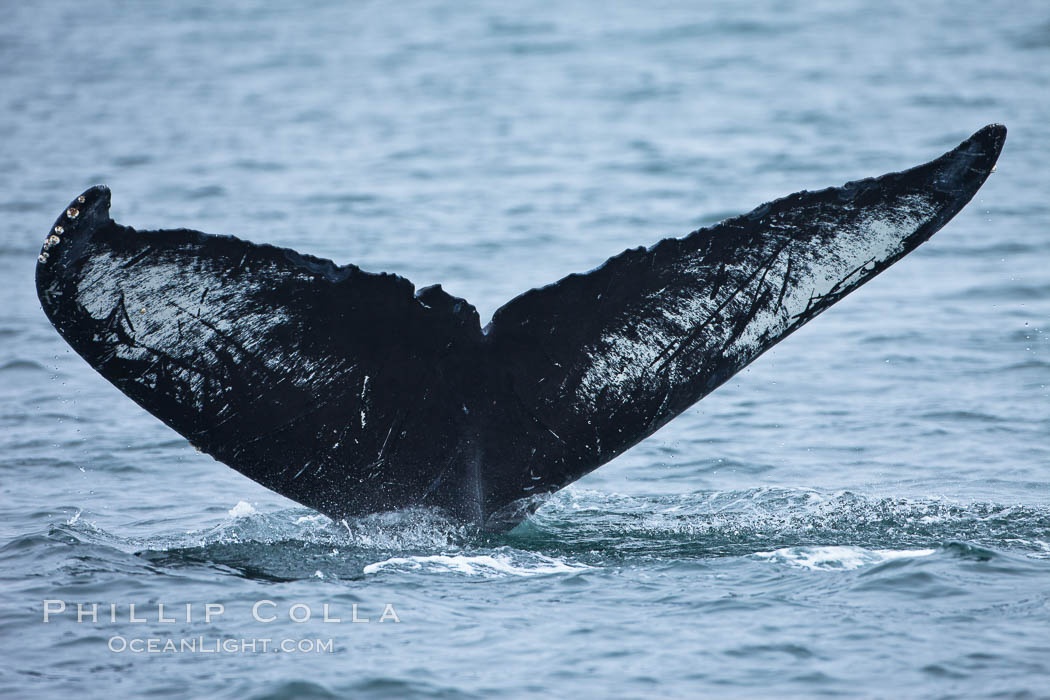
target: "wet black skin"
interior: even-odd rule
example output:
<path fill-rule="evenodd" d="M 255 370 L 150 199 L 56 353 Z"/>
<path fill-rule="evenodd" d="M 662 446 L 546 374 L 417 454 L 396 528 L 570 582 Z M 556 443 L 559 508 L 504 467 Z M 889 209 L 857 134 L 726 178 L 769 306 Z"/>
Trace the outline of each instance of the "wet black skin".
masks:
<path fill-rule="evenodd" d="M 1006 128 L 992 124 L 932 163 L 837 188 L 797 193 L 690 235 L 623 252 L 596 269 L 520 295 L 499 309 L 484 330 L 474 307 L 435 286 L 416 292 L 410 282 L 395 275 L 375 274 L 273 246 L 186 230 L 138 231 L 111 221 L 109 188 L 97 185 L 73 201 L 52 227 L 37 267 L 37 290 L 43 309 L 60 334 L 85 360 L 124 393 L 202 450 L 261 484 L 334 518 L 420 505 L 439 506 L 457 518 L 489 528 L 512 527 L 546 496 L 611 460 L 661 427 L 799 327 L 924 242 L 969 201 L 991 172 L 1005 140 Z"/>

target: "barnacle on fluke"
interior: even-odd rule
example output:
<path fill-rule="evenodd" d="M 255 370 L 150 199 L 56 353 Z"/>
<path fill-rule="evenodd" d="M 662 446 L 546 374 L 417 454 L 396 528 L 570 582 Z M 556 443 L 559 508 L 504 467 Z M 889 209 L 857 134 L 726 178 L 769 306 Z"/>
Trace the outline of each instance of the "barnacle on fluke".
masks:
<path fill-rule="evenodd" d="M 49 319 L 75 350 L 122 391 L 210 455 L 289 498 L 336 518 L 415 505 L 441 506 L 459 518 L 495 528 L 511 526 L 547 495 L 614 458 L 668 422 L 792 332 L 928 239 L 967 203 L 992 171 L 1007 130 L 991 124 L 939 159 L 913 169 L 815 192 L 799 192 L 685 237 L 623 252 L 598 268 L 522 294 L 499 309 L 484 330 L 473 306 L 435 286 L 417 292 L 409 281 L 275 247 L 181 229 L 143 233 L 111 221 L 109 189 L 95 186 L 76 199 L 53 229 L 63 244 L 48 243 L 38 258 L 37 291 Z"/>

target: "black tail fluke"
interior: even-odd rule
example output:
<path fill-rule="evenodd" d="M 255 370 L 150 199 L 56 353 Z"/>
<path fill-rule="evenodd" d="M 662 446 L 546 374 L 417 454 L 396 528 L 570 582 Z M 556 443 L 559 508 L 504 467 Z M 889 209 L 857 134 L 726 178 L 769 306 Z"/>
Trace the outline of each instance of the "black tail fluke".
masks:
<path fill-rule="evenodd" d="M 930 238 L 971 199 L 993 169 L 1006 137 L 1005 126 L 989 125 L 937 160 L 911 169 L 819 191 L 796 193 L 689 235 L 621 253 L 590 273 L 570 276 L 549 286 L 527 292 L 496 311 L 486 334 L 504 368 L 506 390 L 518 404 L 523 457 L 535 450 L 531 463 L 541 478 L 519 477 L 514 485 L 536 491 L 555 489 L 582 476 L 641 441 L 745 367 L 759 355 Z M 510 482 L 513 474 L 496 481 Z"/>
<path fill-rule="evenodd" d="M 402 277 L 367 272 L 285 249 L 181 229 L 139 232 L 111 221 L 109 189 L 95 186 L 72 202 L 49 232 L 36 269 L 39 298 L 49 319 L 75 350 L 118 388 L 204 451 L 271 489 L 334 517 L 419 505 L 441 506 L 463 519 L 505 527 L 526 511 L 514 507 L 565 486 L 643 440 L 785 337 L 928 239 L 969 201 L 991 172 L 1005 140 L 1006 128 L 993 124 L 926 166 L 815 192 L 800 192 L 682 238 L 623 252 L 593 271 L 527 292 L 499 309 L 483 333 L 473 307 L 435 287 L 418 292 Z"/>

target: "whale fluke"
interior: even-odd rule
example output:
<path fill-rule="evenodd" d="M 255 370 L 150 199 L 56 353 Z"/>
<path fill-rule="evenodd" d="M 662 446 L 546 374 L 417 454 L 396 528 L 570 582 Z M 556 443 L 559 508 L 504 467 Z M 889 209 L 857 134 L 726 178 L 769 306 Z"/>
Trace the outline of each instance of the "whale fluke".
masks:
<path fill-rule="evenodd" d="M 626 251 L 593 270 L 525 293 L 500 308 L 483 330 L 475 307 L 435 286 L 419 290 L 399 275 L 371 273 L 286 249 L 187 230 L 138 231 L 111 221 L 109 189 L 96 185 L 71 203 L 49 232 L 37 266 L 37 290 L 44 311 L 64 339 L 105 378 L 204 452 L 282 495 L 335 518 L 418 505 L 440 506 L 458 518 L 492 528 L 511 527 L 545 496 L 588 473 L 647 437 L 798 328 L 928 239 L 969 201 L 991 172 L 1005 140 L 1006 127 L 990 124 L 938 159 L 921 166 L 820 191 L 797 193 L 678 239 Z"/>

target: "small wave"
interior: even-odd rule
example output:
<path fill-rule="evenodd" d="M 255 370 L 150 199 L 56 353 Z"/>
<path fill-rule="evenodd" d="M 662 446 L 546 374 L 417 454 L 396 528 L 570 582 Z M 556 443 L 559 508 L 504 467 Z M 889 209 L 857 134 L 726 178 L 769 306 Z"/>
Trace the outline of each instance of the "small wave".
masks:
<path fill-rule="evenodd" d="M 991 299 L 1030 300 L 1045 299 L 1050 297 L 1050 285 L 1002 284 L 995 285 L 982 285 L 971 287 L 948 296 L 948 298 L 986 300 Z"/>
<path fill-rule="evenodd" d="M 935 553 L 936 549 L 895 550 L 889 549 L 871 550 L 854 546 L 832 545 L 834 546 L 808 546 L 783 548 L 771 551 L 753 553 L 752 557 L 774 563 L 785 564 L 789 566 L 814 570 L 853 570 L 864 566 L 880 564 L 889 560 L 929 556 Z"/>
<path fill-rule="evenodd" d="M 468 528 L 447 518 L 437 509 L 418 508 L 381 513 L 335 521 L 319 513 L 303 508 L 293 508 L 263 513 L 246 501 L 241 501 L 228 510 L 223 521 L 209 528 L 166 537 L 155 538 L 151 548 L 158 550 L 219 545 L 254 544 L 270 545 L 293 542 L 312 545 L 350 547 L 358 550 L 397 551 L 441 548 L 460 545 L 468 536 Z"/>
<path fill-rule="evenodd" d="M 561 573 L 569 573 L 591 568 L 582 564 L 569 562 L 537 553 L 521 553 L 506 548 L 493 554 L 446 554 L 400 557 L 394 557 L 365 566 L 363 572 L 367 574 L 374 574 L 384 570 L 421 570 L 437 572 L 448 572 L 470 576 L 489 578 L 496 578 L 508 576 L 531 576 Z"/>
<path fill-rule="evenodd" d="M 198 200 L 226 196 L 226 190 L 222 185 L 206 185 L 194 188 L 190 188 L 184 189 L 183 195 L 186 200 Z"/>
<path fill-rule="evenodd" d="M 818 546 L 860 547 L 872 551 L 941 548 L 945 542 L 962 541 L 986 548 L 1042 554 L 1044 549 L 1036 543 L 1050 540 L 1050 510 L 1047 506 L 953 501 L 945 498 L 871 498 L 847 491 L 833 493 L 814 490 L 765 487 L 735 491 L 707 492 L 645 497 L 610 494 L 571 487 L 553 496 L 536 514 L 504 538 L 517 547 L 562 553 L 603 551 L 659 557 L 698 557 L 741 556 L 790 548 Z"/>
<path fill-rule="evenodd" d="M 511 20 L 503 18 L 494 18 L 489 20 L 489 29 L 492 34 L 507 36 L 521 36 L 553 33 L 557 31 L 557 24 L 547 21 Z"/>
<path fill-rule="evenodd" d="M 153 158 L 149 154 L 144 153 L 140 154 L 130 154 L 113 158 L 113 165 L 119 168 L 131 168 L 146 165 L 152 162 Z"/>
<path fill-rule="evenodd" d="M 1005 418 L 978 411 L 956 410 L 952 411 L 930 411 L 919 415 L 922 418 L 948 422 L 969 422 L 986 423 L 1007 422 Z"/>
<path fill-rule="evenodd" d="M 6 201 L 0 201 L 0 211 L 22 214 L 45 210 L 44 204 L 39 202 L 24 200 L 10 200 Z"/>
<path fill-rule="evenodd" d="M 36 361 L 23 359 L 15 359 L 0 365 L 0 372 L 26 371 L 31 372 L 37 372 L 48 371 L 46 366 Z"/>
<path fill-rule="evenodd" d="M 985 371 L 1001 372 L 1005 373 L 1014 372 L 1020 372 L 1032 370 L 1045 371 L 1050 368 L 1050 362 L 1043 361 L 1035 359 L 1030 359 L 1024 361 L 991 369 Z"/>
<path fill-rule="evenodd" d="M 322 204 L 351 205 L 374 203 L 378 198 L 374 194 L 367 193 L 342 192 L 344 193 L 327 193 L 312 195 L 304 198 L 303 202 L 306 204 Z"/>
<path fill-rule="evenodd" d="M 279 172 L 287 170 L 287 166 L 281 162 L 250 159 L 239 159 L 234 162 L 233 166 L 239 169 L 251 172 Z"/>

